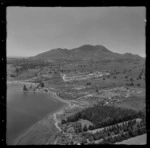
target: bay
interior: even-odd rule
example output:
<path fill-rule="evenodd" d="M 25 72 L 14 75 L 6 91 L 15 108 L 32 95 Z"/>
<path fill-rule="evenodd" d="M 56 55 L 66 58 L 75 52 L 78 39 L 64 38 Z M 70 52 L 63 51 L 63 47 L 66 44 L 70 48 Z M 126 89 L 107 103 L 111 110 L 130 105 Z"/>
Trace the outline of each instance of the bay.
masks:
<path fill-rule="evenodd" d="M 47 93 L 35 92 L 23 92 L 22 87 L 23 89 L 23 84 L 20 84 L 12 83 L 7 85 L 7 111 L 6 113 L 7 117 L 6 124 L 7 122 L 6 135 L 6 141 L 8 145 L 13 145 L 16 138 L 22 134 L 26 131 L 33 125 L 40 120 L 51 113 L 52 114 L 61 108 L 66 104 L 62 102 L 61 102 L 55 98 L 51 94 Z"/>

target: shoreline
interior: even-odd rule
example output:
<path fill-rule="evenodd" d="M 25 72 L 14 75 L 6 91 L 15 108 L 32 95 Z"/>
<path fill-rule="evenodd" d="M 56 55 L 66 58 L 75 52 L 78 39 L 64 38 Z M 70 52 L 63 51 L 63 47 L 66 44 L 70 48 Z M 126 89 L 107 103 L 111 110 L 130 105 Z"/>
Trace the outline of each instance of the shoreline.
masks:
<path fill-rule="evenodd" d="M 60 131 L 62 131 L 60 127 L 59 128 L 58 123 L 61 121 L 57 119 L 57 115 L 63 114 L 65 109 L 72 108 L 71 102 L 63 99 L 58 96 L 56 92 L 49 91 L 49 93 L 53 95 L 56 99 L 62 102 L 66 103 L 66 105 L 59 110 L 54 113 L 53 114 L 53 120 L 54 118 L 56 128 Z"/>
<path fill-rule="evenodd" d="M 59 121 L 60 122 L 57 118 L 58 113 L 59 114 L 62 114 L 65 108 L 68 107 L 68 104 L 63 105 L 60 109 L 59 109 L 55 111 L 52 113 L 50 113 L 42 118 L 42 119 L 38 121 L 26 130 L 26 131 L 16 138 L 16 140 L 14 140 L 14 144 L 12 145 L 20 145 L 20 141 L 24 138 L 25 138 L 25 140 L 28 135 L 29 134 L 35 131 L 32 130 L 35 130 L 37 126 L 41 126 L 40 125 L 42 126 L 42 123 L 46 121 L 48 122 L 50 121 L 54 122 L 54 125 L 58 131 L 61 131 L 60 127 L 58 125 Z M 52 126 L 52 122 L 51 124 L 48 126 Z M 51 137 L 48 138 L 51 139 Z M 60 101 L 59 98 L 58 100 Z M 62 100 L 61 102 L 63 102 Z M 46 146 L 46 143 L 45 144 Z"/>
<path fill-rule="evenodd" d="M 61 131 L 61 129 L 58 125 L 58 123 L 61 121 L 57 119 L 57 115 L 63 114 L 65 109 L 68 108 L 72 108 L 73 106 L 71 105 L 71 101 L 67 100 L 69 101 L 63 99 L 58 96 L 56 92 L 48 90 L 48 92 L 42 92 L 44 93 L 48 93 L 54 97 L 54 99 L 56 99 L 61 102 L 65 103 L 65 105 L 64 105 L 59 109 L 54 112 L 55 113 L 50 113 L 42 118 L 42 119 L 38 121 L 30 127 L 23 133 L 14 140 L 14 144 L 12 145 L 18 145 L 23 138 L 27 139 L 26 138 L 26 136 L 32 132 L 36 127 L 38 124 L 40 127 L 40 123 L 42 127 L 42 122 L 44 122 L 44 120 L 47 120 L 47 122 L 51 119 L 53 119 L 55 127 L 57 127 L 55 128 L 59 130 L 57 131 Z M 15 83 L 20 84 L 35 84 L 34 82 L 18 81 L 7 81 L 7 83 L 11 84 Z M 42 91 L 39 90 L 35 92 L 37 92 L 37 93 Z M 50 139 L 52 138 L 50 137 L 49 137 Z"/>
<path fill-rule="evenodd" d="M 55 126 L 53 118 L 53 116 L 54 115 L 51 114 L 47 115 L 48 116 L 42 118 L 42 119 L 38 121 L 30 127 L 28 129 L 15 139 L 12 145 L 32 145 L 30 144 L 36 145 L 36 143 L 43 144 L 47 145 L 46 144 L 48 140 L 49 142 L 49 139 L 53 138 L 53 137 L 58 130 Z M 34 141 L 34 138 L 38 138 L 40 136 L 42 135 L 46 135 L 42 137 L 40 138 L 45 139 L 48 138 L 46 142 L 42 143 L 41 143 L 38 141 Z M 47 132 L 51 136 L 46 137 Z M 45 130 L 46 128 L 46 132 Z"/>

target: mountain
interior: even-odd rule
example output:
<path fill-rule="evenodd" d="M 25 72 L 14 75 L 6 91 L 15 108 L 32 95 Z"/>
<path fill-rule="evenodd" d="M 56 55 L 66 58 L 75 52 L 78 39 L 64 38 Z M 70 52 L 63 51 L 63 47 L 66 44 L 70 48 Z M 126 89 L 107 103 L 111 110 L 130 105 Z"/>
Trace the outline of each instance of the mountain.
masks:
<path fill-rule="evenodd" d="M 64 49 L 60 48 L 54 49 L 48 51 L 37 55 L 31 58 L 37 59 L 54 60 L 89 60 L 93 59 L 98 60 L 112 60 L 129 59 L 136 59 L 138 60 L 143 58 L 139 56 L 129 53 L 123 54 L 115 53 L 109 50 L 105 47 L 101 45 L 84 45 L 77 48 L 69 49 Z"/>
<path fill-rule="evenodd" d="M 69 55 L 70 57 L 70 51 L 68 49 L 64 49 L 58 48 L 57 49 L 53 49 L 43 53 L 37 55 L 33 58 L 42 59 L 53 60 L 62 59 L 66 59 Z"/>

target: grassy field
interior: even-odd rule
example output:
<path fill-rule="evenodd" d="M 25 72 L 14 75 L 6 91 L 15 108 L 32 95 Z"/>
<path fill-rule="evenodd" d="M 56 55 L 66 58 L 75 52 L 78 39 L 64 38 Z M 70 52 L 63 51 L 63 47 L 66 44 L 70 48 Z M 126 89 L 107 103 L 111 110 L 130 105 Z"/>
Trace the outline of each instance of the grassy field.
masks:
<path fill-rule="evenodd" d="M 119 144 L 132 145 L 143 145 L 147 144 L 147 134 L 142 134 L 144 135 L 137 136 L 133 138 L 127 139 L 129 140 L 123 140 L 125 141 L 115 143 L 115 144 Z"/>
<path fill-rule="evenodd" d="M 80 119 L 79 121 L 81 124 L 83 129 L 85 127 L 83 126 L 90 127 L 88 126 L 92 125 L 94 124 L 87 120 Z"/>
<path fill-rule="evenodd" d="M 140 111 L 138 110 L 145 111 L 146 102 L 144 101 L 146 101 L 144 97 L 137 97 L 133 96 L 131 97 L 125 98 L 123 101 L 119 102 L 116 103 L 116 106 L 125 108 L 129 108 L 134 109 Z"/>

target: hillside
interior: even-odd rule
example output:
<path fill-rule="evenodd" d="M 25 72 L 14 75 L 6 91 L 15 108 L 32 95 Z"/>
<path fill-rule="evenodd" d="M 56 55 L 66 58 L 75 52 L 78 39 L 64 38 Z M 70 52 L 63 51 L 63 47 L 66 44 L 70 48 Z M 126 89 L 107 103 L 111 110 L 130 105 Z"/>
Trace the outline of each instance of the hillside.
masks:
<path fill-rule="evenodd" d="M 114 60 L 127 59 L 131 59 L 138 60 L 143 59 L 143 58 L 137 55 L 136 55 L 129 53 L 123 54 L 115 53 L 109 50 L 105 47 L 101 45 L 84 45 L 77 48 L 69 49 L 63 49 L 59 48 L 50 50 L 46 52 L 39 54 L 31 58 L 36 59 L 54 60 L 92 60 L 90 59 L 97 60 Z"/>

